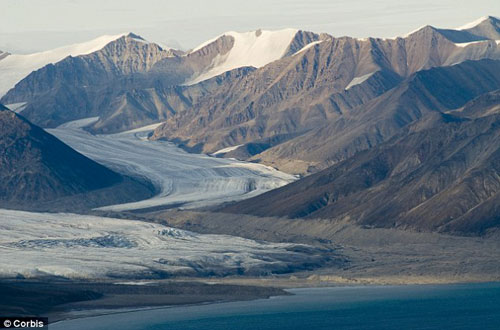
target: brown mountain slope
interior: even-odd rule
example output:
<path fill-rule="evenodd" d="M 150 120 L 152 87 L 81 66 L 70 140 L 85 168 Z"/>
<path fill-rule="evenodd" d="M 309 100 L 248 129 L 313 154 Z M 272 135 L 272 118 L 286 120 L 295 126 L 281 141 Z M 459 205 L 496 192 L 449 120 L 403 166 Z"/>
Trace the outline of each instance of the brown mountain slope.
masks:
<path fill-rule="evenodd" d="M 457 110 L 451 111 L 449 112 L 459 116 L 475 118 L 486 116 L 497 113 L 500 113 L 500 89 L 492 92 L 484 94 L 476 98 L 469 102 L 463 107 Z"/>
<path fill-rule="evenodd" d="M 168 126 L 157 132 L 157 137 L 185 141 L 189 147 L 200 146 L 207 153 L 221 148 L 249 142 L 286 140 L 285 136 L 297 136 L 322 123 L 379 95 L 416 71 L 433 67 L 486 58 L 500 59 L 499 45 L 493 40 L 496 21 L 490 19 L 467 31 L 442 30 L 428 26 L 403 38 L 387 39 L 374 39 L 334 38 L 325 34 L 298 31 L 281 58 L 256 71 L 247 79 L 233 79 L 216 85 L 217 93 L 206 93 L 198 86 L 181 86 L 211 68 L 232 49 L 236 41 L 231 35 L 224 35 L 195 51 L 186 53 L 163 49 L 153 43 L 149 43 L 132 34 L 114 41 L 95 53 L 69 58 L 34 72 L 17 84 L 1 101 L 5 104 L 27 102 L 22 114 L 35 123 L 45 127 L 53 127 L 67 121 L 89 117 L 100 117 L 99 121 L 88 128 L 92 132 L 111 133 L 165 120 Z M 455 42 L 479 41 L 479 43 L 457 45 Z M 449 33 L 461 34 L 460 41 Z M 241 69 L 240 73 L 250 73 Z"/>
<path fill-rule="evenodd" d="M 428 70 L 419 71 L 391 90 L 359 107 L 346 112 L 341 116 L 330 121 L 318 129 L 312 130 L 255 156 L 254 159 L 288 171 L 301 173 L 325 168 L 354 155 L 358 151 L 368 149 L 388 139 L 406 126 L 418 120 L 429 113 L 437 111 L 441 112 L 460 107 L 470 100 L 482 94 L 500 88 L 500 61 L 483 60 L 479 61 L 468 61 L 454 66 L 433 68 Z"/>
<path fill-rule="evenodd" d="M 100 202 L 96 200 L 95 204 L 118 201 L 124 198 L 123 189 L 129 190 L 130 196 L 124 197 L 128 200 L 150 194 L 144 185 L 131 181 L 80 154 L 53 136 L 2 106 L 0 113 L 0 203 L 3 207 L 11 207 L 32 209 L 39 205 L 71 196 L 78 196 L 82 199 L 92 198 L 86 194 L 107 189 L 116 186 L 115 196 L 109 191 L 109 196 L 104 196 Z M 68 201 L 68 205 L 82 205 L 86 202 Z"/>
<path fill-rule="evenodd" d="M 456 42 L 469 42 L 477 40 L 483 40 L 487 39 L 494 40 L 500 40 L 500 19 L 492 16 L 483 17 L 477 25 L 469 27 L 465 29 L 458 31 L 457 30 L 458 34 L 462 34 L 461 40 Z M 445 30 L 447 33 L 453 30 Z"/>
<path fill-rule="evenodd" d="M 274 146 L 268 141 L 284 141 L 339 120 L 348 120 L 351 110 L 363 105 L 389 90 L 404 79 L 419 71 L 439 66 L 448 66 L 468 60 L 491 59 L 500 59 L 500 48 L 495 41 L 483 38 L 483 42 L 466 45 L 458 45 L 443 34 L 442 30 L 427 26 L 403 38 L 389 39 L 356 39 L 347 37 L 337 38 L 324 36 L 321 41 L 291 56 L 272 63 L 228 84 L 222 84 L 216 92 L 198 100 L 189 111 L 183 111 L 168 118 L 165 124 L 156 130 L 154 137 L 186 141 L 187 146 L 200 146 L 204 152 L 213 152 L 225 147 L 248 143 L 252 144 L 227 156 L 244 156 Z M 264 159 L 266 155 L 259 156 L 254 159 Z"/>
<path fill-rule="evenodd" d="M 74 57 L 69 57 L 57 63 L 46 66 L 30 74 L 21 81 L 2 98 L 4 104 L 27 102 L 22 114 L 30 120 L 44 127 L 54 127 L 67 121 L 98 116 L 100 120 L 87 129 L 94 132 L 109 133 L 134 128 L 163 120 L 190 107 L 203 93 L 204 88 L 197 86 L 191 88 L 180 86 L 185 82 L 210 68 L 215 59 L 225 54 L 233 47 L 234 37 L 225 35 L 195 51 L 187 53 L 169 49 L 163 49 L 156 44 L 145 41 L 132 33 L 111 42 L 102 49 L 90 54 Z M 298 48 L 302 48 L 304 44 L 316 40 L 319 36 L 309 32 L 298 31 L 292 40 L 284 57 Z M 248 72 L 246 68 L 236 68 L 239 75 Z M 217 79 L 229 78 L 226 72 Z"/>
<path fill-rule="evenodd" d="M 155 64 L 164 59 L 175 58 L 175 52 L 163 49 L 155 44 L 141 41 L 137 36 L 131 34 L 122 37 L 110 43 L 99 51 L 86 55 L 74 57 L 68 57 L 55 64 L 50 64 L 32 73 L 22 80 L 1 99 L 4 104 L 23 102 L 27 103 L 23 111 L 23 116 L 35 123 L 44 127 L 55 127 L 67 121 L 89 117 L 106 115 L 107 111 L 102 111 L 102 107 L 108 109 L 107 104 L 123 91 L 132 89 L 135 85 L 139 84 L 147 88 L 151 87 L 153 78 L 144 76 L 144 73 L 152 71 Z M 144 114 L 138 113 L 127 120 L 133 122 L 144 118 Z M 169 81 L 178 81 L 178 77 L 172 74 Z"/>
<path fill-rule="evenodd" d="M 284 187 L 245 201 L 224 208 L 223 212 L 294 217 L 329 218 L 349 221 L 368 226 L 410 228 L 415 230 L 452 232 L 466 234 L 484 234 L 488 229 L 500 226 L 500 113 L 494 112 L 489 115 L 476 118 L 467 118 L 435 113 L 429 115 L 389 141 L 371 149 L 358 154 L 327 169 Z M 489 106 L 500 103 L 500 93 L 490 94 Z M 474 106 L 477 100 L 464 107 Z"/>

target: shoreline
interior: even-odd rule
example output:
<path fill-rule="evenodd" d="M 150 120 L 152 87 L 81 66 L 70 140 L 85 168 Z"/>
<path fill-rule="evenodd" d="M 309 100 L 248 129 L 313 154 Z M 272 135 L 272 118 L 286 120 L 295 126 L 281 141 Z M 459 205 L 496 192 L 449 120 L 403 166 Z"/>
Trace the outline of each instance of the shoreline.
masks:
<path fill-rule="evenodd" d="M 48 317 L 51 323 L 67 319 L 75 318 L 80 313 L 84 317 L 96 316 L 102 314 L 165 307 L 185 306 L 221 302 L 244 301 L 290 294 L 281 289 L 270 287 L 230 284 L 209 284 L 205 281 L 187 280 L 159 280 L 151 282 L 146 285 L 128 284 L 118 284 L 114 281 L 104 280 L 100 282 L 96 281 L 72 281 L 60 279 L 48 278 L 44 279 L 19 280 L 19 279 L 0 280 L 0 309 L 4 315 L 27 316 L 39 316 Z"/>
<path fill-rule="evenodd" d="M 240 302 L 244 301 L 248 301 L 263 300 L 270 299 L 276 297 L 285 296 L 283 295 L 275 295 L 267 297 L 262 297 L 251 299 L 247 299 L 241 300 L 241 299 L 206 302 L 190 304 L 164 305 L 143 307 L 117 308 L 116 310 L 96 309 L 83 310 L 81 311 L 90 313 L 86 315 L 73 315 L 70 317 L 59 319 L 51 323 L 49 318 L 49 324 L 55 324 L 61 322 L 78 319 L 86 318 L 90 318 L 110 315 L 130 313 L 136 312 L 169 309 L 173 308 L 190 307 L 212 305 L 224 303 Z M 292 292 L 290 295 L 294 295 Z"/>
<path fill-rule="evenodd" d="M 320 286 L 313 286 L 291 287 L 284 289 L 283 290 L 289 294 L 283 295 L 273 295 L 266 297 L 258 297 L 251 299 L 239 299 L 214 301 L 190 304 L 179 304 L 167 305 L 136 307 L 109 309 L 97 309 L 81 310 L 82 314 L 79 315 L 71 314 L 72 311 L 60 313 L 66 316 L 49 323 L 54 324 L 66 321 L 112 315 L 157 310 L 167 310 L 173 308 L 182 308 L 238 302 L 248 301 L 265 300 L 283 296 L 296 295 L 294 291 L 311 290 L 325 288 L 323 289 L 348 288 L 365 288 L 370 287 L 374 288 L 387 287 L 408 287 L 431 286 L 471 285 L 472 284 L 498 284 L 500 281 L 478 281 L 476 282 L 458 282 L 424 283 L 390 284 L 377 284 L 373 283 L 369 284 L 365 283 L 361 284 L 346 284 L 338 283 L 338 285 Z"/>
<path fill-rule="evenodd" d="M 30 314 L 49 317 L 50 324 L 76 319 L 95 317 L 106 315 L 179 307 L 200 306 L 204 305 L 257 300 L 290 295 L 294 295 L 293 290 L 302 290 L 324 288 L 383 287 L 399 286 L 456 285 L 495 283 L 500 283 L 500 279 L 484 278 L 438 278 L 429 276 L 419 277 L 407 277 L 405 281 L 398 277 L 396 282 L 393 277 L 347 279 L 338 276 L 313 274 L 307 277 L 299 278 L 294 275 L 288 277 L 260 278 L 209 278 L 156 280 L 85 282 L 55 280 L 51 279 L 44 282 L 40 280 L 0 280 L 0 288 L 7 286 L 22 288 L 25 292 L 31 290 L 32 294 L 40 299 L 45 295 L 57 300 L 57 293 L 62 291 L 75 294 L 75 300 L 54 305 L 48 310 Z M 89 298 L 89 292 L 100 293 L 100 296 L 95 295 Z M 2 298 L 8 300 L 8 294 Z M 172 293 L 173 288 L 178 291 Z"/>

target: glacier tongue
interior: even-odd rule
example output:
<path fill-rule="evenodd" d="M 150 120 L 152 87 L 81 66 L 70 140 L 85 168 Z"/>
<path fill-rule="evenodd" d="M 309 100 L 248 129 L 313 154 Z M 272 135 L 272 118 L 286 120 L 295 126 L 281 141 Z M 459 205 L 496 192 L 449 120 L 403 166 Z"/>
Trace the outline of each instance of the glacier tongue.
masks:
<path fill-rule="evenodd" d="M 25 277 L 50 276 L 61 276 L 69 278 L 99 279 L 112 277 L 131 278 L 153 278 L 175 275 L 194 276 L 243 274 L 258 275 L 273 272 L 283 272 L 322 260 L 305 252 L 314 248 L 303 245 L 259 242 L 237 237 L 222 235 L 203 235 L 146 222 L 70 214 L 50 214 L 25 212 L 0 209 L 0 251 L 2 255 L 0 266 L 0 277 L 13 277 L 21 275 Z"/>
<path fill-rule="evenodd" d="M 151 199 L 130 203 L 103 207 L 101 210 L 122 211 L 169 205 L 180 205 L 184 208 L 192 208 L 205 206 L 252 197 L 269 190 L 274 189 L 296 180 L 295 176 L 281 172 L 267 166 L 227 159 L 210 157 L 202 154 L 190 154 L 177 147 L 173 144 L 165 141 L 147 141 L 147 135 L 154 126 L 111 135 L 92 135 L 81 129 L 79 124 L 87 120 L 80 120 L 75 123 L 69 123 L 48 131 L 81 153 L 94 160 L 122 173 L 146 178 L 160 188 L 161 192 Z"/>

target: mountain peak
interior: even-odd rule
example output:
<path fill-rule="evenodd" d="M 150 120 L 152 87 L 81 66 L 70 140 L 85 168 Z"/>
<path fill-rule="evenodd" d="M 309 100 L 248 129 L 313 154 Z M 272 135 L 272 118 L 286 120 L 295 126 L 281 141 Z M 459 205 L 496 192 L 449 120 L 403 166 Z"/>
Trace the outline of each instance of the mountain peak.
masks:
<path fill-rule="evenodd" d="M 437 28 L 430 25 L 423 26 L 403 36 L 403 38 L 406 38 L 417 33 L 438 33 L 440 34 L 450 41 L 456 43 L 465 43 L 484 40 L 500 40 L 500 20 L 493 16 L 484 16 L 459 28 L 451 29 Z"/>
<path fill-rule="evenodd" d="M 491 16 L 483 16 L 476 20 L 459 27 L 455 29 L 458 30 L 467 30 L 472 29 L 479 26 L 480 25 L 486 23 L 492 24 L 499 25 L 500 21 L 497 17 Z"/>
<path fill-rule="evenodd" d="M 415 29 L 404 35 L 403 34 L 402 38 L 410 37 L 409 36 L 419 32 L 429 30 L 436 31 L 436 28 L 430 25 L 425 25 L 420 27 L 416 29 Z"/>
<path fill-rule="evenodd" d="M 132 32 L 129 32 L 126 36 L 126 37 L 139 40 L 142 41 L 146 41 L 145 39 L 138 35 Z"/>
<path fill-rule="evenodd" d="M 77 56 L 89 54 L 104 48 L 108 44 L 126 35 L 123 33 L 116 35 L 104 35 L 82 43 L 78 43 L 45 51 L 26 55 L 10 54 L 4 55 L 4 53 L 0 54 L 0 74 L 3 78 L 0 81 L 0 96 L 2 96 L 18 82 L 30 73 L 51 63 L 56 63 L 69 56 Z"/>
<path fill-rule="evenodd" d="M 236 68 L 245 67 L 252 67 L 259 68 L 268 64 L 285 56 L 298 31 L 297 29 L 285 29 L 272 31 L 259 29 L 254 31 L 244 32 L 229 31 L 200 45 L 189 53 L 194 53 L 208 46 L 222 38 L 232 38 L 233 42 L 232 46 L 227 52 L 216 57 L 212 63 L 206 71 L 197 77 L 187 83 L 188 85 L 200 82 Z"/>

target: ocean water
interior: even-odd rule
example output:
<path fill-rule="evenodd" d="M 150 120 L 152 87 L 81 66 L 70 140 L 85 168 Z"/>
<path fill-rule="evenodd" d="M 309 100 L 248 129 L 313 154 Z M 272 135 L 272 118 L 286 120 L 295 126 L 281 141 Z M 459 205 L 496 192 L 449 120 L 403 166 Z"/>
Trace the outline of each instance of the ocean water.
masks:
<path fill-rule="evenodd" d="M 106 330 L 186 330 L 239 329 L 258 330 L 303 329 L 307 330 L 326 329 L 392 329 L 396 330 L 411 329 L 500 329 L 500 283 L 481 284 L 427 285 L 395 286 L 375 286 L 298 289 L 289 290 L 295 295 L 253 301 L 155 309 L 84 318 L 60 322 L 50 326 L 51 330 L 101 329 Z"/>

